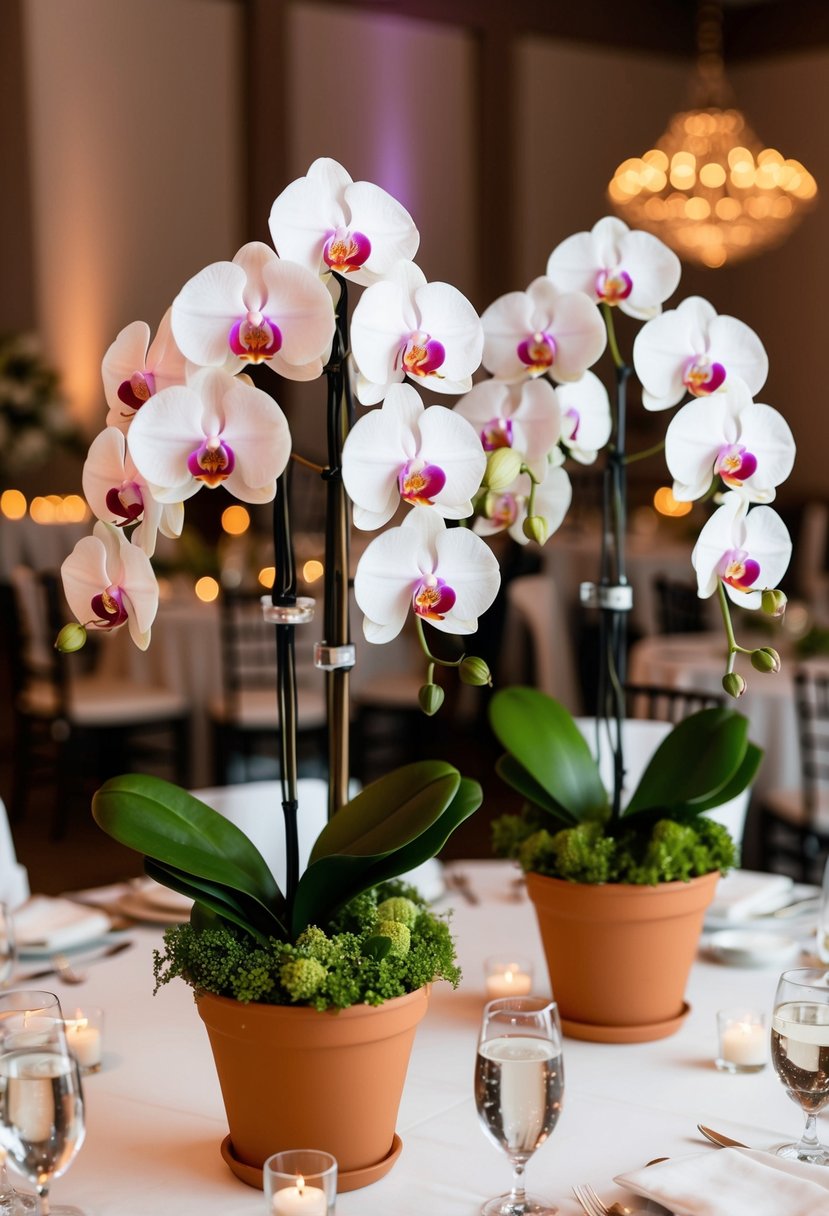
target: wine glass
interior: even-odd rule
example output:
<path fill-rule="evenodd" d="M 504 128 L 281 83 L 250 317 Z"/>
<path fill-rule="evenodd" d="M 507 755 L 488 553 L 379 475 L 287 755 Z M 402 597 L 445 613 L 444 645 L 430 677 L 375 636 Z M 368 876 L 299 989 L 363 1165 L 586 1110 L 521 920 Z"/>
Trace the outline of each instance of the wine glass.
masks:
<path fill-rule="evenodd" d="M 0 1144 L 18 1171 L 34 1184 L 37 1194 L 34 1210 L 38 1216 L 84 1216 L 78 1208 L 69 1206 L 49 1207 L 49 1190 L 53 1179 L 62 1175 L 72 1162 L 84 1139 L 84 1113 L 79 1067 L 68 1049 L 60 1004 L 56 995 L 37 990 L 16 990 L 0 996 Z"/>
<path fill-rule="evenodd" d="M 552 1132 L 560 1115 L 563 1097 L 562 1037 L 557 1005 L 546 998 L 527 996 L 500 998 L 489 1002 L 484 1008 L 478 1045 L 475 1073 L 476 1108 L 484 1131 L 495 1144 L 506 1153 L 513 1167 L 513 1183 L 510 1192 L 488 1201 L 481 1209 L 482 1216 L 549 1216 L 559 1210 L 546 1201 L 527 1194 L 524 1188 L 524 1169 L 530 1157 Z"/>
<path fill-rule="evenodd" d="M 17 957 L 16 941 L 14 929 L 14 919 L 11 911 L 5 902 L 0 901 L 0 988 L 6 988 L 13 973 Z"/>
<path fill-rule="evenodd" d="M 816 1129 L 817 1114 L 829 1104 L 829 973 L 822 969 L 804 968 L 784 972 L 780 977 L 775 995 L 771 1037 L 771 1053 L 774 1067 L 788 1094 L 806 1112 L 806 1123 L 800 1142 L 781 1145 L 775 1152 L 781 1157 L 818 1164 L 829 1164 L 829 1150 L 819 1142 Z"/>

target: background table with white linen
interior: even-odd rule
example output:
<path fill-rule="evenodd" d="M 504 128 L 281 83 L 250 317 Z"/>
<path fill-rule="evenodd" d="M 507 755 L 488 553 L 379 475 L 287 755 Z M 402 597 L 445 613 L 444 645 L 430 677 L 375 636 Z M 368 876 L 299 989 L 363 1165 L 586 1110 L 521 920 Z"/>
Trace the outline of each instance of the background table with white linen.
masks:
<path fill-rule="evenodd" d="M 797 665 L 794 659 L 785 654 L 781 671 L 775 675 L 759 673 L 752 668 L 747 656 L 738 655 L 735 669 L 744 675 L 749 687 L 734 707 L 750 720 L 750 739 L 764 750 L 764 757 L 753 787 L 753 798 L 759 801 L 770 789 L 797 788 L 801 783 L 800 758 L 793 681 L 793 673 Z M 631 683 L 720 692 L 725 665 L 726 644 L 722 632 L 695 634 L 681 634 L 644 638 L 632 646 L 629 658 L 629 678 Z M 829 659 L 809 659 L 808 664 L 829 675 Z M 773 636 L 750 644 L 780 646 Z"/>
<path fill-rule="evenodd" d="M 263 1196 L 233 1178 L 218 1153 L 227 1128 L 207 1039 L 188 988 L 178 980 L 152 997 L 151 953 L 161 938 L 159 929 L 131 929 L 136 948 L 91 968 L 84 987 L 58 987 L 68 1016 L 77 1004 L 102 1005 L 107 1022 L 104 1070 L 85 1080 L 88 1139 L 68 1173 L 54 1184 L 54 1202 L 76 1202 L 90 1216 L 252 1216 L 266 1211 Z M 786 1096 L 770 1067 L 755 1075 L 732 1076 L 715 1071 L 716 1009 L 737 1004 L 771 1011 L 777 970 L 735 970 L 701 958 L 693 968 L 688 995 L 692 1010 L 677 1035 L 657 1042 L 622 1047 L 565 1040 L 565 1099 L 560 1125 L 528 1165 L 528 1185 L 555 1200 L 564 1216 L 578 1213 L 569 1187 L 588 1180 L 606 1197 L 618 1194 L 611 1177 L 660 1156 L 705 1151 L 694 1127 L 699 1120 L 760 1148 L 799 1134 L 804 1118 Z M 514 869 L 502 862 L 459 862 L 481 902 L 471 905 L 456 896 L 442 899 L 439 906 L 454 906 L 453 924 L 465 977 L 457 993 L 444 984 L 435 986 L 428 1014 L 418 1030 L 398 1122 L 404 1152 L 390 1174 L 373 1186 L 337 1197 L 338 1216 L 475 1216 L 484 1200 L 506 1188 L 511 1174 L 505 1157 L 484 1138 L 476 1117 L 472 1081 L 479 1018 L 484 1003 L 483 958 L 501 951 L 531 956 L 536 968 L 536 991 L 549 988 L 532 910 L 526 898 L 515 899 Z"/>

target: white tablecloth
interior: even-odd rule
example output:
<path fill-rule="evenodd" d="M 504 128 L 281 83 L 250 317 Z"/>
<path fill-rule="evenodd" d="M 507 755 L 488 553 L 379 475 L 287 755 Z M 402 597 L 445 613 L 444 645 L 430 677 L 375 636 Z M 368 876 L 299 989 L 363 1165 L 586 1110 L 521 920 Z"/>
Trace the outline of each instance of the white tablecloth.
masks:
<path fill-rule="evenodd" d="M 234 1179 L 218 1155 L 226 1124 L 207 1039 L 188 989 L 178 981 L 152 997 L 151 953 L 160 933 L 149 928 L 130 931 L 137 948 L 91 968 L 84 987 L 59 989 L 66 1013 L 81 1004 L 101 1004 L 106 1015 L 106 1053 L 103 1071 L 85 1080 L 89 1130 L 86 1143 L 68 1173 L 54 1184 L 54 1201 L 75 1202 L 90 1216 L 265 1216 L 263 1196 Z M 698 1120 L 761 1148 L 800 1133 L 803 1117 L 786 1096 L 770 1067 L 757 1075 L 731 1076 L 714 1070 L 716 1009 L 737 1005 L 770 1011 L 778 973 L 773 970 L 735 970 L 700 959 L 693 969 L 688 994 L 692 1012 L 676 1036 L 650 1044 L 615 1046 L 565 1040 L 565 1099 L 560 1125 L 528 1165 L 529 1185 L 557 1202 L 563 1216 L 577 1216 L 570 1186 L 588 1180 L 608 1199 L 618 1194 L 611 1177 L 657 1157 L 700 1151 Z M 454 896 L 454 926 L 465 978 L 457 993 L 444 984 L 436 985 L 427 1017 L 418 1030 L 398 1122 L 404 1152 L 390 1174 L 374 1186 L 337 1197 L 337 1216 L 475 1216 L 484 1200 L 506 1188 L 510 1172 L 506 1159 L 485 1139 L 476 1118 L 471 1081 L 478 1026 L 484 1000 L 483 961 L 488 954 L 517 951 L 533 958 L 537 991 L 548 986 L 531 905 L 514 897 L 512 866 L 492 861 L 462 864 L 482 902 L 472 906 Z"/>

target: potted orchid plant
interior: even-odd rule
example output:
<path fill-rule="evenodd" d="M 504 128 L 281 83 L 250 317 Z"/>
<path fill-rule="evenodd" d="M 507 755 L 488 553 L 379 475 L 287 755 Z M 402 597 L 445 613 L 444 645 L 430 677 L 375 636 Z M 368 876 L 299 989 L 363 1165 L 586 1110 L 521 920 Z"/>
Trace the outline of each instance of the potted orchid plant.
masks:
<path fill-rule="evenodd" d="M 490 721 L 505 751 L 497 771 L 526 800 L 520 815 L 503 816 L 494 826 L 496 852 L 518 860 L 527 875 L 565 1028 L 579 1037 L 626 1041 L 659 1037 L 676 1029 L 685 1013 L 682 996 L 706 908 L 718 877 L 736 861 L 726 829 L 705 814 L 741 795 L 753 781 L 762 753 L 748 740 L 748 722 L 731 708 L 708 708 L 680 723 L 660 744 L 634 790 L 625 790 L 626 616 L 633 603 L 625 565 L 626 469 L 632 459 L 626 448 L 627 389 L 634 370 L 640 382 L 644 409 L 657 412 L 681 405 L 668 425 L 663 449 L 678 501 L 714 500 L 715 509 L 701 531 L 692 555 L 700 597 L 718 596 L 725 631 L 723 691 L 737 699 L 746 683 L 734 667 L 737 654 L 748 655 L 757 672 L 779 672 L 781 659 L 771 646 L 742 647 L 736 639 L 729 604 L 780 616 L 786 599 L 776 586 L 788 566 L 792 546 L 785 525 L 769 503 L 793 466 L 795 443 L 785 420 L 772 406 L 753 400 L 767 378 L 768 360 L 760 339 L 748 326 L 695 296 L 663 312 L 680 279 L 679 260 L 658 238 L 609 217 L 553 249 L 545 273 L 524 291 L 506 294 L 483 313 L 484 364 L 493 378 L 473 388 L 457 409 L 482 427 L 482 434 L 500 457 L 505 481 L 478 496 L 476 529 L 486 534 L 508 526 L 516 539 L 541 538 L 564 517 L 572 495 L 564 461 L 591 462 L 605 444 L 601 566 L 597 583 L 582 585 L 581 602 L 600 610 L 600 650 L 596 751 L 609 746 L 614 780 L 606 790 L 595 756 L 567 709 L 534 688 L 507 688 L 494 693 Z M 614 327 L 615 309 L 644 322 L 633 343 L 632 367 L 621 353 Z M 614 399 L 589 368 L 608 345 L 615 371 Z M 645 945 L 643 922 L 654 921 L 657 937 Z M 685 919 L 684 941 L 668 934 Z"/>
<path fill-rule="evenodd" d="M 424 651 L 423 707 L 433 713 L 442 699 L 437 667 L 471 685 L 489 683 L 487 666 L 473 655 L 442 659 L 432 654 L 423 625 L 455 635 L 471 634 L 498 591 L 501 575 L 491 549 L 472 529 L 454 526 L 470 514 L 486 468 L 486 454 L 472 424 L 442 404 L 423 405 L 418 389 L 446 396 L 470 389 L 484 341 L 473 306 L 449 283 L 428 283 L 413 260 L 420 237 L 406 209 L 378 186 L 353 180 L 341 165 L 322 158 L 275 200 L 269 220 L 273 245 L 247 243 L 231 261 L 212 263 L 182 287 L 152 338 L 147 324 L 134 322 L 119 333 L 102 362 L 108 424 L 92 444 L 83 472 L 84 490 L 98 522 L 62 565 L 64 592 L 78 623 L 61 632 L 60 648 L 79 649 L 89 628 L 107 633 L 126 628 L 139 649 L 148 647 L 160 597 L 152 563 L 157 537 L 180 535 L 186 502 L 201 489 L 222 486 L 243 503 L 274 502 L 275 581 L 262 613 L 275 626 L 286 878 L 283 891 L 249 838 L 189 792 L 151 776 L 130 775 L 109 780 L 94 797 L 93 814 L 105 832 L 144 855 L 147 874 L 195 901 L 190 923 L 169 930 L 155 966 L 159 985 L 178 975 L 192 985 L 213 1046 L 232 1134 L 222 1150 L 234 1173 L 261 1185 L 261 1162 L 282 1143 L 319 1143 L 338 1157 L 341 1190 L 385 1174 L 400 1150 L 394 1124 L 412 1038 L 432 980 L 459 980 L 448 924 L 400 877 L 437 853 L 453 830 L 481 804 L 481 788 L 443 761 L 424 761 L 389 774 L 348 798 L 348 678 L 355 659 L 348 618 L 350 503 L 358 527 L 373 531 L 404 517 L 365 546 L 353 583 L 368 642 L 391 642 L 413 613 Z M 294 454 L 288 422 L 276 399 L 247 376 L 248 365 L 263 365 L 287 380 L 326 379 L 327 463 L 316 470 L 327 485 L 324 638 L 316 652 L 329 703 L 329 817 L 303 874 L 298 863 L 295 632 L 310 617 L 308 598 L 297 596 L 286 471 Z M 382 1053 L 356 1076 L 344 1046 L 350 1036 Z M 365 288 L 349 322 L 348 286 Z M 384 404 L 356 419 L 352 390 L 363 405 Z M 262 1080 L 263 1059 L 277 1069 L 273 1084 Z"/>

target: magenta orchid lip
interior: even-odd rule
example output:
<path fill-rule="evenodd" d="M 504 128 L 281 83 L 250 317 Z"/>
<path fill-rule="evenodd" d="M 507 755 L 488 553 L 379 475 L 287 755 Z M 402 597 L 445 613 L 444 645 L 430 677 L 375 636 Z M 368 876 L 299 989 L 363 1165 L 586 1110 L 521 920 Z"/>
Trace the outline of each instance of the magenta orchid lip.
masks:
<path fill-rule="evenodd" d="M 272 319 L 260 313 L 249 312 L 245 318 L 240 318 L 232 327 L 228 336 L 228 343 L 232 351 L 252 363 L 256 363 L 270 359 L 279 352 L 282 346 L 282 335 L 280 329 Z"/>
<path fill-rule="evenodd" d="M 518 357 L 531 373 L 538 374 L 551 368 L 555 362 L 557 350 L 557 345 L 553 336 L 547 331 L 536 333 L 520 342 L 517 348 Z"/>
<path fill-rule="evenodd" d="M 687 390 L 695 396 L 701 396 L 711 394 L 717 391 L 724 383 L 727 375 L 726 368 L 720 362 L 714 362 L 704 357 L 694 357 L 687 362 L 683 372 L 683 383 Z"/>

